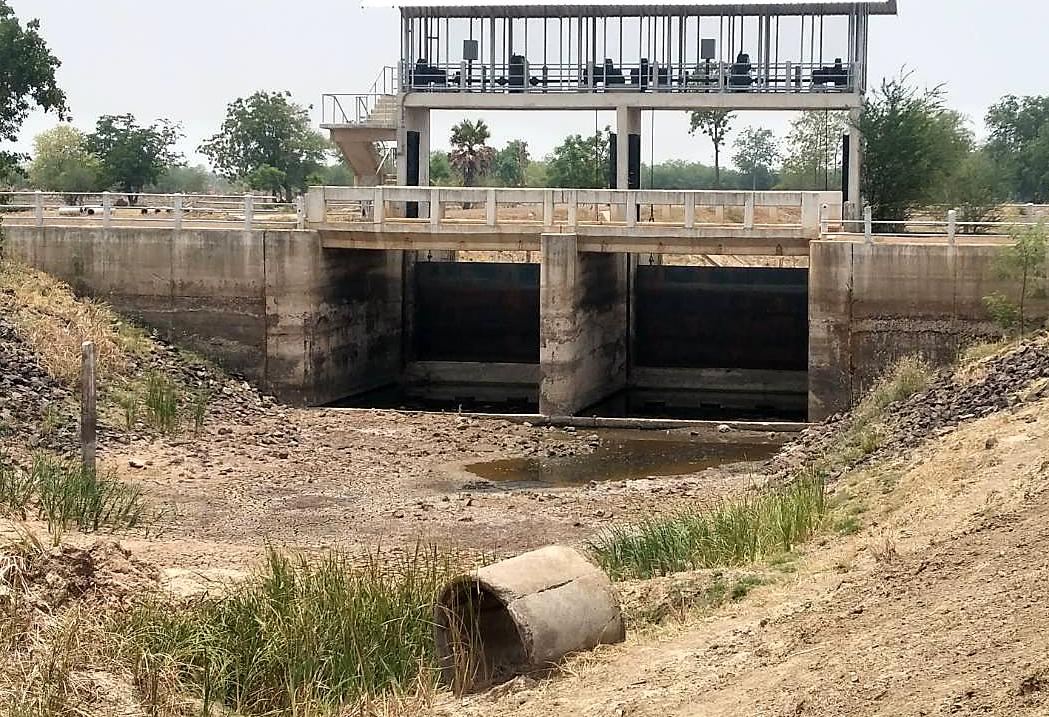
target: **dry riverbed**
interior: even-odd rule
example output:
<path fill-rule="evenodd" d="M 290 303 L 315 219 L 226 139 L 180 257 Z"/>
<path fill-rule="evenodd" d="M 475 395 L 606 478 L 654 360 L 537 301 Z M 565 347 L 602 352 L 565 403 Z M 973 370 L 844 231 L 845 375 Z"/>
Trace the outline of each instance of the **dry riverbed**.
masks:
<path fill-rule="evenodd" d="M 102 440 L 100 463 L 124 480 L 141 484 L 164 515 L 149 535 L 130 535 L 120 539 L 134 554 L 178 575 L 198 570 L 202 576 L 242 570 L 258 558 L 267 545 L 309 549 L 339 548 L 357 554 L 410 551 L 420 544 L 433 544 L 452 552 L 506 556 L 551 543 L 580 544 L 610 525 L 743 489 L 754 480 L 753 464 L 739 462 L 683 475 L 608 481 L 587 480 L 581 484 L 489 481 L 471 472 L 472 464 L 519 459 L 558 463 L 561 477 L 578 461 L 582 471 L 592 453 L 600 454 L 624 439 L 624 433 L 541 427 L 493 419 L 389 411 L 301 410 L 269 404 L 238 418 L 207 425 L 200 434 L 115 436 Z M 714 451 L 713 462 L 770 452 L 786 436 L 766 433 L 720 432 L 628 433 L 629 440 L 657 440 L 663 453 Z M 663 470 L 688 470 L 687 462 Z"/>

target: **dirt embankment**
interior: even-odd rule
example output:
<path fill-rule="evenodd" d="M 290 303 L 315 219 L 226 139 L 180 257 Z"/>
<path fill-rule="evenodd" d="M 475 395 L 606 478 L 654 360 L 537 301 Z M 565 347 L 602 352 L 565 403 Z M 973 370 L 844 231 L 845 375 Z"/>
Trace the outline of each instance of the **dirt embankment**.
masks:
<path fill-rule="evenodd" d="M 848 516 L 824 539 L 810 546 L 791 572 L 773 584 L 753 590 L 744 601 L 655 630 L 634 634 L 627 644 L 576 660 L 554 679 L 535 682 L 523 679 L 494 693 L 439 705 L 437 714 L 516 715 L 749 715 L 774 717 L 801 715 L 1049 715 L 1049 536 L 1044 527 L 1049 514 L 1049 402 L 1039 398 L 1041 369 L 1049 355 L 1043 340 L 955 375 L 942 377 L 896 412 L 894 426 L 929 426 L 929 438 L 918 446 L 896 431 L 877 457 L 842 476 L 834 487 L 839 516 Z M 946 397 L 943 387 L 954 382 L 976 387 L 962 398 Z M 1012 388 L 996 394 L 981 387 L 1007 384 Z M 972 403 L 996 405 L 993 411 L 972 410 Z M 947 420 L 951 405 L 957 407 L 958 421 Z M 1019 365 L 1030 369 L 1016 378 Z"/>

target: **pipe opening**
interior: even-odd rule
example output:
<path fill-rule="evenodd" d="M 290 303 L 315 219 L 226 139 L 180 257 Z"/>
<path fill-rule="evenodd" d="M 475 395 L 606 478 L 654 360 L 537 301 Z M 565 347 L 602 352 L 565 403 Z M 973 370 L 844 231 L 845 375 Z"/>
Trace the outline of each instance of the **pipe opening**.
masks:
<path fill-rule="evenodd" d="M 467 577 L 448 585 L 438 601 L 436 615 L 436 646 L 442 681 L 451 686 L 457 694 L 511 679 L 528 665 L 528 656 L 519 628 L 507 607 L 498 596 L 475 579 Z"/>

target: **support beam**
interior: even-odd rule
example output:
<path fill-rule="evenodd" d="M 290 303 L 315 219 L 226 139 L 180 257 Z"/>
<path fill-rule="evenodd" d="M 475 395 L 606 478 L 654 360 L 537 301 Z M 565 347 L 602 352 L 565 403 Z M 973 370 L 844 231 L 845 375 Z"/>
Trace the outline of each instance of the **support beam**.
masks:
<path fill-rule="evenodd" d="M 639 189 L 640 168 L 641 110 L 633 107 L 618 107 L 617 113 L 616 156 L 617 163 L 616 174 L 616 189 Z M 635 147 L 634 155 L 635 165 L 632 178 L 631 173 L 631 153 L 630 149 L 632 140 Z"/>
<path fill-rule="evenodd" d="M 628 256 L 624 254 L 602 254 L 579 252 L 576 235 L 544 234 L 541 239 L 542 259 L 540 278 L 540 413 L 549 416 L 570 416 L 600 401 L 626 386 L 628 315 Z"/>

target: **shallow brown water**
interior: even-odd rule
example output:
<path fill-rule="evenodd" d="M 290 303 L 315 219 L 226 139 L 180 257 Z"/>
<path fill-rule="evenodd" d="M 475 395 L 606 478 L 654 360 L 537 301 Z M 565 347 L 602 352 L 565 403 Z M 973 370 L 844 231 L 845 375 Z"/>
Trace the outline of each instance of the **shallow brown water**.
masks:
<path fill-rule="evenodd" d="M 677 439 L 641 439 L 617 437 L 603 439 L 601 446 L 589 455 L 543 458 L 518 458 L 476 463 L 465 466 L 466 471 L 486 480 L 506 484 L 562 486 L 584 484 L 594 481 L 612 481 L 691 474 L 709 468 L 731 463 L 766 460 L 776 452 L 780 446 L 769 444 L 744 444 L 700 442 Z"/>

